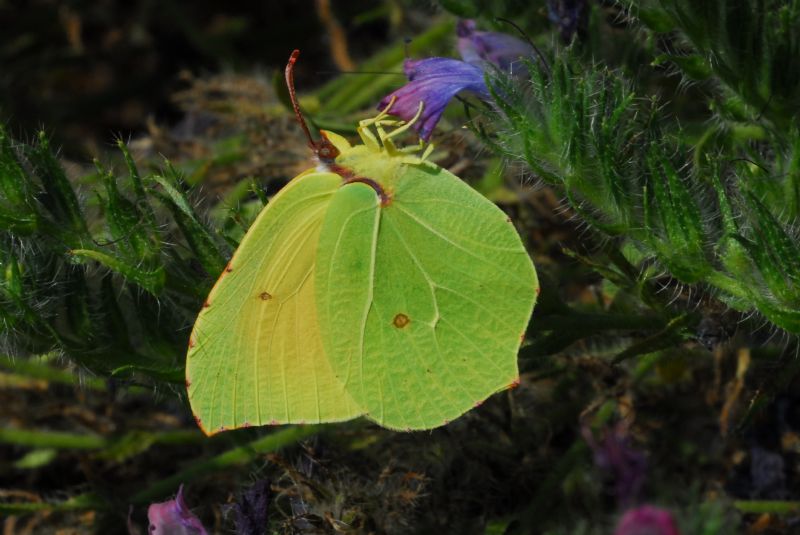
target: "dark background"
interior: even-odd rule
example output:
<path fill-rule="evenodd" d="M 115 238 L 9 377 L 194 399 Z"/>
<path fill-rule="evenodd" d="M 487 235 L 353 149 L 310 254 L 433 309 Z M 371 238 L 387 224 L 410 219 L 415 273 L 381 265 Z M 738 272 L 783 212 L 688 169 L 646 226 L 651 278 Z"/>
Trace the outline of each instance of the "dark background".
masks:
<path fill-rule="evenodd" d="M 181 73 L 201 75 L 223 71 L 271 73 L 275 68 L 281 68 L 292 49 L 302 47 L 303 59 L 297 67 L 297 85 L 308 89 L 334 76 L 337 70 L 329 48 L 329 39 L 314 1 L 302 0 L 288 2 L 143 0 L 127 2 L 105 0 L 77 1 L 34 0 L 30 1 L 0 1 L 0 120 L 8 123 L 16 134 L 25 139 L 44 126 L 68 155 L 85 155 L 89 141 L 104 143 L 117 134 L 125 138 L 142 131 L 149 116 L 162 123 L 178 120 L 178 111 L 169 98 L 181 86 Z M 350 0 L 332 4 L 333 14 L 355 48 L 348 51 L 354 60 L 366 57 L 387 42 L 403 38 L 390 28 L 389 17 L 401 13 L 388 2 Z M 421 13 L 433 8 L 421 5 Z"/>

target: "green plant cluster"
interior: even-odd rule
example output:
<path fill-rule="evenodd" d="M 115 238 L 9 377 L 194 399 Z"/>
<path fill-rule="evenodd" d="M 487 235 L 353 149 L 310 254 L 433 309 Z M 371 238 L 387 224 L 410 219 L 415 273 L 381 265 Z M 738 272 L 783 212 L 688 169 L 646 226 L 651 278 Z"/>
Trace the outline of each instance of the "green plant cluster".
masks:
<path fill-rule="evenodd" d="M 51 150 L 43 132 L 33 145 L 15 142 L 5 129 L 0 129 L 0 261 L 3 270 L 0 285 L 0 313 L 4 345 L 11 354 L 40 354 L 56 350 L 94 370 L 121 377 L 137 371 L 169 381 L 181 382 L 186 332 L 209 289 L 211 280 L 223 269 L 230 247 L 202 220 L 187 197 L 179 172 L 167 162 L 163 172 L 142 177 L 124 143 L 118 142 L 129 174 L 124 181 L 98 163 L 96 175 L 83 178 L 95 191 L 80 196 Z"/>
<path fill-rule="evenodd" d="M 669 62 L 669 70 L 704 98 L 707 114 L 691 130 L 665 111 L 662 98 L 635 84 L 622 70 L 599 66 L 579 44 L 551 54 L 549 63 L 529 61 L 530 80 L 523 83 L 496 75 L 491 81 L 500 129 L 494 137 L 484 136 L 499 150 L 526 165 L 541 181 L 561 188 L 571 209 L 585 222 L 608 239 L 608 248 L 621 252 L 635 269 L 627 275 L 640 280 L 668 275 L 678 283 L 706 289 L 730 307 L 744 313 L 757 312 L 778 327 L 794 334 L 800 333 L 800 237 L 794 224 L 800 207 L 800 131 L 797 123 L 800 93 L 800 2 L 664 0 L 626 3 L 622 12 L 639 31 L 628 32 L 649 45 L 651 68 L 656 74 Z"/>

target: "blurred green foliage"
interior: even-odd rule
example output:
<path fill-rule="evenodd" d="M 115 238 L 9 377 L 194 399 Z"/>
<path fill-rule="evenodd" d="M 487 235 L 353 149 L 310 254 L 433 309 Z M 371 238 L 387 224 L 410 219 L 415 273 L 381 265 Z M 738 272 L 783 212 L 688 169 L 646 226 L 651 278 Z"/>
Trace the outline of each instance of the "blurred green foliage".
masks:
<path fill-rule="evenodd" d="M 124 144 L 119 142 L 129 173 L 124 182 L 98 164 L 94 183 L 104 187 L 93 192 L 98 202 L 94 221 L 90 221 L 86 196 L 78 196 L 53 154 L 43 133 L 34 145 L 18 144 L 0 129 L 0 210 L 6 225 L 1 236 L 3 278 L 0 287 L 0 316 L 3 322 L 3 346 L 13 353 L 44 353 L 57 350 L 95 370 L 113 375 L 138 370 L 173 381 L 182 382 L 182 354 L 186 343 L 185 332 L 210 287 L 210 282 L 224 267 L 229 247 L 206 225 L 188 200 L 180 174 L 167 162 L 163 174 L 141 177 Z"/>

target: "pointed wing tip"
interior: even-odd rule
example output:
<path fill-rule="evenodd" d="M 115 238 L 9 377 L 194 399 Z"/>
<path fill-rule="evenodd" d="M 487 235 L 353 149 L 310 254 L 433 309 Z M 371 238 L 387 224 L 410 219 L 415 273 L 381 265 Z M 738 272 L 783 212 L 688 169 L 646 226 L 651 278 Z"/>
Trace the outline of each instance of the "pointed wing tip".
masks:
<path fill-rule="evenodd" d="M 218 434 L 229 431 L 254 427 L 254 424 L 247 422 L 240 424 L 236 424 L 229 426 L 222 425 L 217 427 L 209 428 L 204 426 L 200 418 L 195 415 L 195 421 L 200 430 L 208 437 L 212 437 Z M 267 424 L 258 424 L 266 426 L 269 425 L 271 426 L 284 425 L 276 422 L 271 422 Z"/>
<path fill-rule="evenodd" d="M 203 424 L 201 418 L 193 410 L 193 414 L 195 422 L 198 427 L 205 436 L 210 437 L 217 433 L 218 431 L 211 430 L 206 428 Z"/>

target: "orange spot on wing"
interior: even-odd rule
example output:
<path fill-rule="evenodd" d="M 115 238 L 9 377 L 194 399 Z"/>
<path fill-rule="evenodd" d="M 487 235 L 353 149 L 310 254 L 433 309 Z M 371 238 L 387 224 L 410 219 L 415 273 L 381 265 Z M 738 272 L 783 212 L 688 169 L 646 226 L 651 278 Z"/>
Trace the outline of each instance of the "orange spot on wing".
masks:
<path fill-rule="evenodd" d="M 513 382 L 509 384 L 507 388 L 510 389 L 515 389 L 518 387 L 519 387 L 521 381 L 519 376 Z"/>
<path fill-rule="evenodd" d="M 191 349 L 195 347 L 196 343 L 194 339 L 190 336 L 188 344 L 189 349 Z"/>
<path fill-rule="evenodd" d="M 203 303 L 203 308 L 207 308 L 211 306 L 210 301 L 209 302 L 208 300 Z"/>
<path fill-rule="evenodd" d="M 474 403 L 474 408 L 477 408 L 481 406 L 484 402 L 484 400 L 479 400 Z"/>
<path fill-rule="evenodd" d="M 269 293 L 265 291 L 264 291 L 259 294 L 259 298 L 264 301 L 266 301 L 272 299 L 272 295 Z"/>
<path fill-rule="evenodd" d="M 225 270 L 223 271 L 229 273 L 233 271 L 233 269 L 231 265 L 231 262 L 229 262 L 226 266 Z"/>
<path fill-rule="evenodd" d="M 392 323 L 395 327 L 399 328 L 403 328 L 410 323 L 410 318 L 406 315 L 402 313 L 398 313 L 394 318 Z"/>
<path fill-rule="evenodd" d="M 242 426 L 243 428 L 247 428 L 251 427 L 251 424 L 248 422 L 244 422 Z"/>
<path fill-rule="evenodd" d="M 274 419 L 270 421 L 269 425 L 279 425 L 279 422 L 276 420 Z"/>
<path fill-rule="evenodd" d="M 187 378 L 185 381 L 185 385 L 187 389 L 191 386 L 191 381 Z"/>

